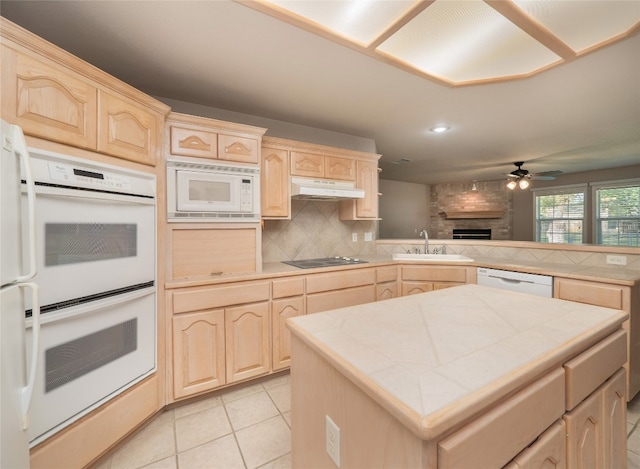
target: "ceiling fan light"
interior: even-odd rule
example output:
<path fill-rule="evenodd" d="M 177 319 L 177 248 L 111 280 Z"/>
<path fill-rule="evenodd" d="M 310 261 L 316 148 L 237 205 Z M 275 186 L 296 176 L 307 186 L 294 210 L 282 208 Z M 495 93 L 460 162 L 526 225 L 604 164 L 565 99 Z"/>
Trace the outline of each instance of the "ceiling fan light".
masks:
<path fill-rule="evenodd" d="M 529 182 L 528 180 L 523 178 L 518 183 L 519 187 L 523 190 L 528 188 L 529 186 Z"/>
<path fill-rule="evenodd" d="M 513 190 L 515 189 L 517 185 L 516 181 L 512 180 L 510 180 L 506 185 L 507 188 L 511 190 Z"/>

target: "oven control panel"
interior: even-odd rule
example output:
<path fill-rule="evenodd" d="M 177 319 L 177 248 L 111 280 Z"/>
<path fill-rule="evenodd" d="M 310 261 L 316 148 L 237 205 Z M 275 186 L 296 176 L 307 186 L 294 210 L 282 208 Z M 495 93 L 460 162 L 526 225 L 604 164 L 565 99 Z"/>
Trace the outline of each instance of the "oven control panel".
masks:
<path fill-rule="evenodd" d="M 131 181 L 129 177 L 119 174 L 107 171 L 66 164 L 58 162 L 49 162 L 49 173 L 52 180 L 62 182 L 68 185 L 78 185 L 84 187 L 92 187 L 103 190 L 131 191 Z"/>

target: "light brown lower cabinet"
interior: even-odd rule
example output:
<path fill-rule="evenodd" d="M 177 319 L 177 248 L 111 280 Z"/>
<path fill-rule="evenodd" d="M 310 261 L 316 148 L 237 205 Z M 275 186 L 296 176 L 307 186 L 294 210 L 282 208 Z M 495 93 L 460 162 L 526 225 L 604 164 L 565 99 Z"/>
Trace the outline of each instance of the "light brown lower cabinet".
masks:
<path fill-rule="evenodd" d="M 566 463 L 565 424 L 563 420 L 559 420 L 550 427 L 530 446 L 513 459 L 511 463 L 506 466 L 505 469 L 566 469 Z"/>
<path fill-rule="evenodd" d="M 465 284 L 468 283 L 475 283 L 475 268 L 463 266 L 442 266 L 406 265 L 401 267 L 402 293 L 403 296 L 422 293 Z"/>
<path fill-rule="evenodd" d="M 227 384 L 268 373 L 270 369 L 270 349 L 269 306 L 268 302 L 245 305 L 225 309 L 226 357 L 226 367 Z"/>
<path fill-rule="evenodd" d="M 213 389 L 225 383 L 225 323 L 224 310 L 215 310 L 174 316 L 172 320 L 173 330 L 173 369 L 174 397 L 179 398 Z"/>
<path fill-rule="evenodd" d="M 287 319 L 305 314 L 304 301 L 304 297 L 299 296 L 295 297 L 272 300 L 272 365 L 274 371 L 289 367 L 291 359 L 291 354 L 290 333 L 286 325 Z"/>
<path fill-rule="evenodd" d="M 627 286 L 590 281 L 558 277 L 554 277 L 554 297 L 561 299 L 621 310 L 629 313 L 629 319 L 622 325 L 627 333 L 627 361 L 625 365 L 627 372 L 627 400 L 630 401 L 640 390 L 640 326 L 640 283 L 633 286 Z"/>

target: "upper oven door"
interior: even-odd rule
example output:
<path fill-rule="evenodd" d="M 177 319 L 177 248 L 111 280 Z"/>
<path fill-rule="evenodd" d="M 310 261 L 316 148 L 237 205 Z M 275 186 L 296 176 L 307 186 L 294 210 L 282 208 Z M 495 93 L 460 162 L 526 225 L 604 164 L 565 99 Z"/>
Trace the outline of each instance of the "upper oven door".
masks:
<path fill-rule="evenodd" d="M 251 190 L 251 178 L 237 175 L 208 172 L 178 170 L 176 176 L 177 211 L 190 212 L 249 212 L 253 209 L 250 204 L 252 197 L 242 197 L 243 190 Z"/>
<path fill-rule="evenodd" d="M 64 302 L 74 303 L 93 300 L 92 295 L 114 294 L 114 290 L 140 288 L 140 284 L 153 282 L 155 278 L 155 198 L 133 196 L 58 187 L 37 186 L 35 209 L 37 274 L 34 281 L 40 285 L 40 301 L 43 308 L 54 304 L 58 307 L 65 306 Z M 23 203 L 27 199 L 23 193 Z"/>

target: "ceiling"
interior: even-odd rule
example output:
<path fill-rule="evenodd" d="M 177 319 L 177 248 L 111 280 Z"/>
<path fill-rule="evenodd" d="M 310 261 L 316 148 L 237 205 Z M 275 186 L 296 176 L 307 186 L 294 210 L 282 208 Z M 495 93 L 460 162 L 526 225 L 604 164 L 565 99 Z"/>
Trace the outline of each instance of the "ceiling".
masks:
<path fill-rule="evenodd" d="M 380 154 L 383 179 L 429 184 L 478 180 L 496 180 L 515 169 L 514 161 L 525 161 L 524 167 L 533 173 L 559 170 L 567 173 L 640 164 L 640 36 L 638 23 L 619 41 L 575 57 L 522 78 L 505 80 L 450 80 L 378 56 L 285 15 L 268 14 L 234 1 L 1 1 L 1 15 L 151 95 L 373 139 Z M 612 9 L 635 4 L 635 13 L 640 19 L 640 1 L 608 1 L 604 1 Z M 451 127 L 446 133 L 436 134 L 428 129 L 441 124 Z"/>

